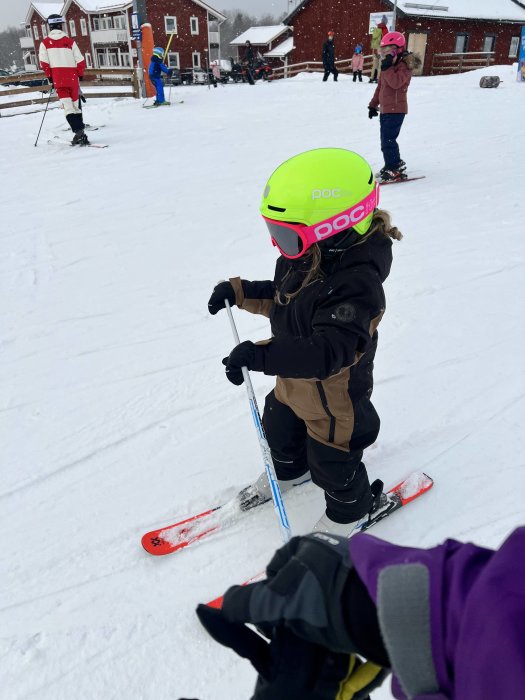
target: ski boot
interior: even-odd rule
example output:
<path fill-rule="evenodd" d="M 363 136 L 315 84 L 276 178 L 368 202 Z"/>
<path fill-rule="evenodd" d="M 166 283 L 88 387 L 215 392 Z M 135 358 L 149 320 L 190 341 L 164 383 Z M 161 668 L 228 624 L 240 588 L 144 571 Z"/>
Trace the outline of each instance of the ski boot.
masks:
<path fill-rule="evenodd" d="M 385 164 L 375 175 L 375 179 L 381 179 L 384 173 L 388 170 L 396 171 L 402 174 L 406 172 L 407 167 L 405 161 L 400 160 L 398 164 L 395 168 L 388 168 Z"/>
<path fill-rule="evenodd" d="M 72 141 L 72 145 L 77 145 L 84 146 L 89 145 L 89 141 L 87 135 L 85 134 L 84 129 L 75 132 L 75 134 Z"/>
<path fill-rule="evenodd" d="M 365 523 L 369 524 L 377 522 L 387 516 L 394 507 L 398 504 L 398 500 L 394 497 L 388 494 L 383 491 L 384 485 L 382 481 L 378 479 L 371 484 L 371 489 L 373 497 L 373 506 L 367 515 L 360 519 L 356 525 L 358 530 Z"/>
<path fill-rule="evenodd" d="M 271 489 L 266 472 L 263 472 L 258 478 L 255 483 L 241 490 L 238 495 L 241 510 L 245 511 L 249 510 L 266 502 L 272 499 Z M 308 472 L 295 479 L 289 480 L 279 480 L 279 486 L 282 494 L 286 492 L 295 486 L 302 484 L 310 479 L 310 473 Z"/>
<path fill-rule="evenodd" d="M 358 521 L 353 521 L 349 523 L 339 523 L 330 519 L 326 513 L 317 521 L 317 522 L 314 526 L 312 531 L 322 533 L 339 535 L 343 537 L 350 537 Z"/>
<path fill-rule="evenodd" d="M 384 169 L 380 174 L 379 183 L 393 182 L 397 182 L 407 178 L 407 174 L 397 169 Z"/>

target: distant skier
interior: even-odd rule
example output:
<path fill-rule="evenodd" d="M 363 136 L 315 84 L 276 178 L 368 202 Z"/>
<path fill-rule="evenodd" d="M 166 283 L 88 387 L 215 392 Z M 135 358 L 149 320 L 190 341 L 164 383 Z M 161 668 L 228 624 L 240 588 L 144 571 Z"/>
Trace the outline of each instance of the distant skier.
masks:
<path fill-rule="evenodd" d="M 337 700 L 365 699 L 392 671 L 392 695 L 401 700 L 515 700 L 525 687 L 525 646 L 523 636 L 525 625 L 525 527 L 519 527 L 495 550 L 450 539 L 429 549 L 399 546 L 365 534 L 346 539 L 314 536 L 296 537 L 276 552 L 267 567 L 268 578 L 263 582 L 229 588 L 220 611 L 201 604 L 196 611 L 202 623 L 215 640 L 251 661 L 259 675 L 252 700 Z M 268 642 L 245 625 L 252 623 Z"/>
<path fill-rule="evenodd" d="M 271 176 L 265 188 L 260 209 L 274 244 L 280 252 L 273 280 L 251 281 L 235 278 L 216 286 L 207 305 L 213 315 L 225 307 L 225 299 L 242 309 L 270 317 L 273 338 L 265 343 L 242 342 L 224 360 L 227 378 L 236 385 L 243 382 L 241 367 L 277 377 L 276 388 L 266 398 L 263 421 L 282 492 L 309 478 L 325 491 L 326 511 L 313 529 L 349 535 L 358 520 L 370 513 L 378 514 L 390 505 L 379 480 L 370 486 L 362 452 L 376 440 L 381 422 L 371 400 L 373 363 L 377 345 L 377 328 L 386 307 L 382 283 L 390 273 L 392 239 L 401 240 L 401 233 L 391 225 L 389 215 L 378 208 L 379 189 L 367 162 L 360 155 L 343 149 L 329 148 L 304 152 L 284 162 Z M 241 492 L 241 508 L 247 509 L 272 498 L 265 472 L 253 484 Z"/>
<path fill-rule="evenodd" d="M 39 59 L 42 69 L 54 87 L 63 106 L 66 118 L 74 134 L 72 145 L 90 145 L 87 136 L 84 132 L 85 127 L 79 102 L 80 94 L 79 80 L 82 79 L 86 66 L 84 59 L 76 43 L 64 33 L 63 28 L 65 20 L 61 15 L 51 14 L 47 19 L 50 29 L 49 34 L 41 42 L 39 52 Z"/>
<path fill-rule="evenodd" d="M 362 81 L 362 72 L 364 64 L 364 57 L 362 53 L 362 47 L 359 43 L 355 48 L 351 63 L 351 67 L 353 74 L 353 82 L 356 82 L 358 78 L 360 83 Z"/>
<path fill-rule="evenodd" d="M 389 32 L 382 38 L 380 50 L 382 55 L 381 72 L 378 85 L 368 107 L 370 120 L 379 115 L 378 106 L 381 112 L 380 119 L 381 148 L 385 164 L 377 175 L 383 182 L 399 180 L 405 178 L 406 164 L 401 158 L 397 141 L 404 119 L 408 111 L 407 94 L 413 71 L 422 64 L 419 57 L 405 50 L 406 42 L 404 36 L 398 32 Z"/>
<path fill-rule="evenodd" d="M 323 81 L 326 82 L 330 74 L 332 73 L 334 77 L 334 81 L 337 81 L 338 75 L 338 71 L 335 62 L 334 32 L 329 30 L 327 39 L 323 45 L 322 56 L 322 60 L 324 68 L 324 72 Z"/>
<path fill-rule="evenodd" d="M 369 83 L 377 83 L 380 73 L 381 57 L 379 51 L 381 41 L 384 36 L 388 33 L 387 20 L 386 16 L 383 16 L 382 20 L 378 23 L 371 36 L 370 45 L 372 52 L 373 61 L 371 75 Z"/>
<path fill-rule="evenodd" d="M 162 73 L 165 73 L 170 79 L 174 72 L 163 63 L 164 55 L 164 50 L 160 47 L 156 47 L 153 52 L 150 63 L 148 73 L 150 79 L 156 91 L 156 99 L 153 105 L 154 107 L 169 106 L 171 103 L 165 100 L 164 88 L 162 78 Z"/>

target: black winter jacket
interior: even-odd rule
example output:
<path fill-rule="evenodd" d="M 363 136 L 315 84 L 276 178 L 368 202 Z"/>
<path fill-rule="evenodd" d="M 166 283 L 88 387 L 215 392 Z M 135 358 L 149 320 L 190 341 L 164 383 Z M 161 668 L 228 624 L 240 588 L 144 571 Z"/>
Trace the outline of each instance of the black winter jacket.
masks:
<path fill-rule="evenodd" d="M 323 46 L 322 58 L 323 64 L 325 68 L 333 68 L 335 64 L 335 52 L 334 41 L 326 40 Z"/>
<path fill-rule="evenodd" d="M 264 373 L 287 378 L 324 379 L 340 372 L 342 368 L 351 366 L 352 391 L 356 399 L 371 391 L 372 381 L 371 375 L 377 340 L 375 328 L 385 309 L 385 297 L 382 284 L 389 274 L 392 261 L 392 240 L 377 232 L 360 244 L 352 246 L 330 260 L 324 259 L 322 265 L 325 276 L 304 289 L 286 305 L 273 304 L 270 314 L 273 339 L 265 348 Z M 241 281 L 245 299 L 274 299 L 277 292 L 284 300 L 284 294 L 296 291 L 306 275 L 305 262 L 291 261 L 281 256 L 277 261 L 274 281 Z"/>

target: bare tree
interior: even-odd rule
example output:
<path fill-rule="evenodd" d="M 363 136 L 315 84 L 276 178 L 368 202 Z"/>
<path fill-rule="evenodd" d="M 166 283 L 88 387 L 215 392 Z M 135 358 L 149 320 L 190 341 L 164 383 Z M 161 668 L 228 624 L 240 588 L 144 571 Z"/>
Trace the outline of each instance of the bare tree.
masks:
<path fill-rule="evenodd" d="M 24 35 L 23 30 L 20 30 L 14 27 L 10 27 L 0 33 L 0 67 L 6 70 L 9 69 L 15 65 L 18 67 L 23 67 L 23 56 L 19 38 Z"/>

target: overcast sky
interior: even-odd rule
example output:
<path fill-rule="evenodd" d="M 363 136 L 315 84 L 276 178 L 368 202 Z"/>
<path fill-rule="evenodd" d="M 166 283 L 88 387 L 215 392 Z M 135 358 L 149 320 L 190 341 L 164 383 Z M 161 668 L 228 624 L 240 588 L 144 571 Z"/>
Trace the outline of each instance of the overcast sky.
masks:
<path fill-rule="evenodd" d="M 295 6 L 295 2 L 288 0 L 207 0 L 209 4 L 219 10 L 239 8 L 248 13 L 257 16 L 270 13 L 278 16 L 292 7 Z M 0 31 L 4 29 L 8 26 L 17 26 L 23 21 L 31 0 L 0 0 Z"/>

